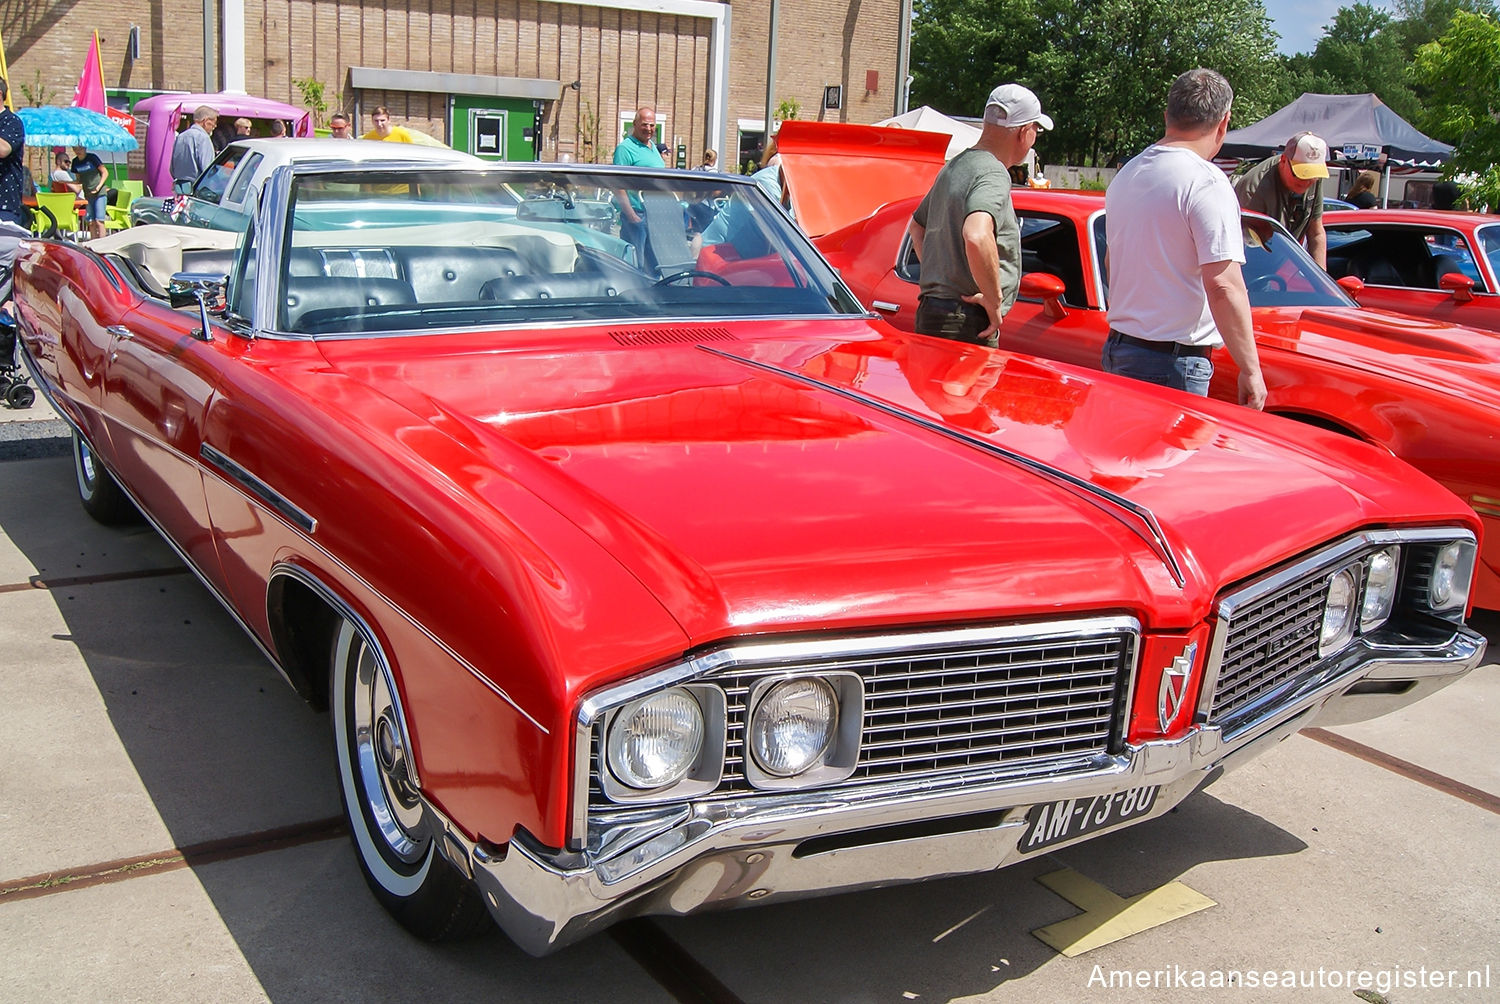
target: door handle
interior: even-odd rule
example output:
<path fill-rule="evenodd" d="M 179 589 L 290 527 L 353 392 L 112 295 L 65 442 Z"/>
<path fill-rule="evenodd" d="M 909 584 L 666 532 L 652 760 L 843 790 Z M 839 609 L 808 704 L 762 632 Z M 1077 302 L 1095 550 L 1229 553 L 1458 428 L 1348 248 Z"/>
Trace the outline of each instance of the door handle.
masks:
<path fill-rule="evenodd" d="M 878 300 L 872 302 L 871 306 L 878 311 L 889 313 L 898 313 L 901 307 L 897 304 Z"/>
<path fill-rule="evenodd" d="M 134 338 L 134 333 L 128 327 L 121 325 L 111 325 L 105 328 L 107 333 L 123 340 L 130 340 Z"/>

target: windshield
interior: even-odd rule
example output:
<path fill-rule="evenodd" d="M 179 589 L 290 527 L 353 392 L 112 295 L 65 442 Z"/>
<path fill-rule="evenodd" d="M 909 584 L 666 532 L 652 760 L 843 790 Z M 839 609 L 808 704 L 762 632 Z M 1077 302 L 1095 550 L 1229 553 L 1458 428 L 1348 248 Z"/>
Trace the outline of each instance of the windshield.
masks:
<path fill-rule="evenodd" d="M 1300 244 L 1268 219 L 1246 215 L 1242 219 L 1246 260 L 1242 271 L 1252 307 L 1311 306 L 1351 306 L 1355 305 L 1327 273 L 1317 266 Z M 1107 249 L 1106 222 L 1102 214 L 1095 219 L 1094 230 L 1097 259 L 1101 274 L 1107 274 L 1103 266 Z"/>
<path fill-rule="evenodd" d="M 862 313 L 858 304 L 783 212 L 754 186 L 687 172 L 667 178 L 584 171 L 413 171 L 408 169 L 326 173 L 298 177 L 293 184 L 280 270 L 279 330 L 316 335 L 482 326 L 638 319 L 690 319 Z"/>
<path fill-rule="evenodd" d="M 1268 220 L 1257 217 L 1245 216 L 1242 221 L 1246 260 L 1242 271 L 1252 307 L 1313 306 L 1354 306 L 1352 302 L 1328 274 L 1315 263 L 1299 243 Z"/>
<path fill-rule="evenodd" d="M 1500 225 L 1489 225 L 1478 228 L 1477 235 L 1482 252 L 1489 263 L 1492 274 L 1500 276 Z"/>

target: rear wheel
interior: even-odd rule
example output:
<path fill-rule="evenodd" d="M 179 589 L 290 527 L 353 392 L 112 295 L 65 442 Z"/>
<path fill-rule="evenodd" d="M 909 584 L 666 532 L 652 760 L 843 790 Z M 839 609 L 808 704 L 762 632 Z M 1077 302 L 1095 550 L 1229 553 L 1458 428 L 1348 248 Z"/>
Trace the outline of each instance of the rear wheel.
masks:
<path fill-rule="evenodd" d="M 375 897 L 401 924 L 418 937 L 433 941 L 451 940 L 477 934 L 491 925 L 477 888 L 457 872 L 437 851 L 432 836 L 423 830 L 421 799 L 409 776 L 407 755 L 388 676 L 369 640 L 346 619 L 341 622 L 333 645 L 330 697 L 342 802 L 361 870 Z"/>
<path fill-rule="evenodd" d="M 107 470 L 100 464 L 87 443 L 78 432 L 74 430 L 72 439 L 75 474 L 81 503 L 86 512 L 97 522 L 107 525 L 116 525 L 136 518 L 136 510 L 132 502 Z"/>

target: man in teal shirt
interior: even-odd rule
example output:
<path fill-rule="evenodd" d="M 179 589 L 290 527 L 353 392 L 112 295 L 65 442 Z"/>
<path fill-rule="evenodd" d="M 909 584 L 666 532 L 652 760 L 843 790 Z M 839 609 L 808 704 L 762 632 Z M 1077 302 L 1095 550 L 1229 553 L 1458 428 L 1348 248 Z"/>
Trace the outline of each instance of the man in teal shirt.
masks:
<path fill-rule="evenodd" d="M 643 106 L 637 109 L 630 132 L 616 148 L 613 157 L 613 164 L 651 168 L 664 168 L 665 164 L 655 144 L 656 115 L 653 107 Z M 637 191 L 628 193 L 622 189 L 616 192 L 616 201 L 621 214 L 620 238 L 641 249 L 645 234 L 643 204 Z"/>

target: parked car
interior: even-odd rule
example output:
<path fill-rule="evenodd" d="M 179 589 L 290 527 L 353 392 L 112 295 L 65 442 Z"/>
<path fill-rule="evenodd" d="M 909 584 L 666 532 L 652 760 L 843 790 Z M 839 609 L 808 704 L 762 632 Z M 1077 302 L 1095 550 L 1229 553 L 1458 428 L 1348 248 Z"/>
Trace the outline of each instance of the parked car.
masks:
<path fill-rule="evenodd" d="M 243 229 L 267 180 L 275 169 L 287 164 L 333 158 L 358 162 L 392 160 L 477 165 L 481 161 L 465 153 L 449 149 L 369 140 L 346 140 L 283 138 L 242 140 L 226 146 L 184 194 L 133 199 L 129 208 L 131 224 L 165 223 L 234 231 Z"/>
<path fill-rule="evenodd" d="M 1364 297 L 1358 278 L 1333 281 L 1280 226 L 1257 214 L 1246 214 L 1247 260 L 1244 270 L 1268 393 L 1267 411 L 1380 445 L 1446 485 L 1473 507 L 1489 529 L 1475 584 L 1476 605 L 1500 609 L 1500 339 L 1470 329 L 1360 308 L 1345 291 Z M 817 216 L 820 229 L 856 219 L 816 240 L 853 292 L 903 330 L 913 330 L 920 269 L 904 232 L 918 197 L 899 199 L 863 217 L 870 207 L 925 185 L 910 167 L 925 156 L 904 135 L 883 153 L 874 128 L 819 125 L 777 138 L 794 197 L 824 208 Z M 1108 330 L 1104 194 L 1017 189 L 1012 194 L 1022 231 L 1023 275 L 1020 298 L 1002 326 L 1000 347 L 1097 369 Z M 1226 350 L 1214 352 L 1213 397 L 1236 400 L 1238 371 Z M 854 131 L 842 158 L 837 153 L 840 130 Z M 898 171 L 884 176 L 886 158 L 900 163 Z M 857 174 L 862 192 L 845 196 Z"/>
<path fill-rule="evenodd" d="M 1323 218 L 1328 236 L 1328 271 L 1336 277 L 1354 275 L 1364 283 L 1357 297 L 1361 305 L 1457 323 L 1493 332 L 1500 331 L 1500 217 L 1477 213 L 1415 209 L 1409 210 L 1370 210 L 1353 213 L 1329 213 Z"/>
<path fill-rule="evenodd" d="M 747 178 L 576 165 L 353 164 L 326 161 L 277 167 L 243 233 L 143 225 L 106 248 L 35 241 L 17 270 L 16 305 L 27 363 L 74 434 L 75 475 L 83 507 L 105 522 L 144 512 L 300 693 L 331 712 L 340 788 L 358 862 L 375 897 L 414 933 L 440 939 L 494 919 L 527 951 L 547 952 L 628 916 L 743 905 L 995 868 L 1164 813 L 1225 770 L 1310 724 L 1358 720 L 1400 707 L 1461 677 L 1483 659 L 1484 639 L 1464 625 L 1480 523 L 1451 493 L 1376 448 L 1315 429 L 1288 441 L 1283 423 L 1241 408 L 1151 389 L 1032 358 L 900 334 L 868 313 L 776 205 Z M 596 207 L 613 192 L 640 202 L 648 224 L 638 244 L 598 232 Z M 216 242 L 235 242 L 228 273 L 195 268 Z M 719 210 L 701 234 L 690 206 Z M 507 219 L 491 210 L 521 192 Z"/>
<path fill-rule="evenodd" d="M 1357 210 L 1359 207 L 1352 203 L 1339 198 L 1325 196 L 1322 200 L 1322 209 L 1326 213 L 1341 211 Z"/>

